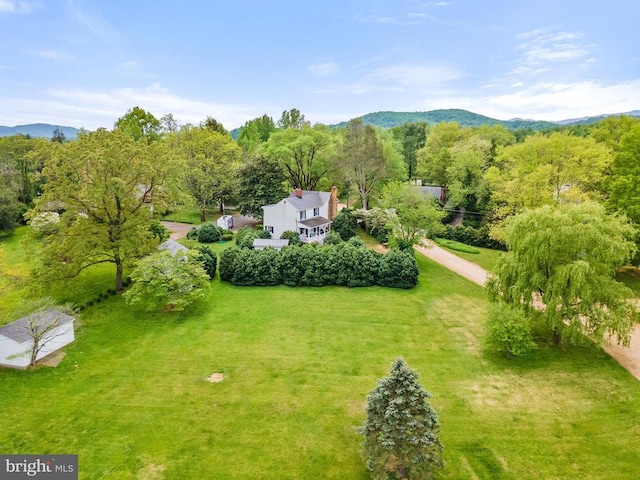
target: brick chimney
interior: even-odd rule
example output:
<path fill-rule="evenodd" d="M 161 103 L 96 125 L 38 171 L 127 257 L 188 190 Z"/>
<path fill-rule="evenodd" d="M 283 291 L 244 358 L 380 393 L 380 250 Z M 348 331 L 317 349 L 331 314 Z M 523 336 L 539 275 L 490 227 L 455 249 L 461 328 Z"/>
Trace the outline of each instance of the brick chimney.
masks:
<path fill-rule="evenodd" d="M 302 189 L 298 188 L 297 187 L 294 191 L 294 195 L 299 198 L 301 198 L 303 197 L 303 193 Z"/>
<path fill-rule="evenodd" d="M 328 204 L 328 211 L 329 221 L 333 221 L 337 215 L 338 202 L 337 193 L 337 187 L 333 186 L 331 190 L 331 195 Z"/>

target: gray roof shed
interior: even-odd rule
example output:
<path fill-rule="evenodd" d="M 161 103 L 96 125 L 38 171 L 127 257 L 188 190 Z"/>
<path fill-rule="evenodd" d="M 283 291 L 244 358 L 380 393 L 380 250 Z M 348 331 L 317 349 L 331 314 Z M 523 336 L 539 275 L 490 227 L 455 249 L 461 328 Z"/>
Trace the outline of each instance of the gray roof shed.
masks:
<path fill-rule="evenodd" d="M 74 320 L 73 317 L 59 310 L 53 309 L 33 313 L 4 326 L 0 327 L 0 335 L 4 336 L 19 343 L 24 343 L 33 339 L 31 332 L 32 325 L 43 331 L 54 325 L 63 325 Z"/>

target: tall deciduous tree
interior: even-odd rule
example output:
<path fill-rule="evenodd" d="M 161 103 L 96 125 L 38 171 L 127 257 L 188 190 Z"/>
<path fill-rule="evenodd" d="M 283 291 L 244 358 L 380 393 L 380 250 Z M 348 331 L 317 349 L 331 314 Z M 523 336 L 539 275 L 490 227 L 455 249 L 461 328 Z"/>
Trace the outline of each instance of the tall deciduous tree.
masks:
<path fill-rule="evenodd" d="M 626 345 L 637 316 L 632 290 L 613 279 L 618 268 L 626 264 L 635 250 L 633 240 L 636 233 L 624 216 L 608 215 L 601 205 L 591 202 L 580 204 L 564 204 L 556 207 L 548 205 L 521 213 L 511 218 L 506 225 L 506 240 L 509 251 L 499 259 L 488 282 L 488 287 L 495 301 L 503 301 L 515 307 L 524 306 L 530 318 L 542 318 L 552 330 L 554 339 L 580 344 L 587 340 L 603 343 L 613 336 Z"/>
<path fill-rule="evenodd" d="M 299 129 L 291 128 L 273 133 L 270 137 L 265 147 L 265 155 L 278 161 L 291 187 L 314 190 L 320 179 L 324 176 L 335 153 L 334 139 L 326 126 L 316 125 L 312 127 L 305 124 Z"/>
<path fill-rule="evenodd" d="M 208 116 L 201 126 L 208 129 L 219 133 L 225 135 L 229 135 L 229 132 L 224 128 L 223 124 L 213 117 Z"/>
<path fill-rule="evenodd" d="M 429 129 L 428 124 L 421 122 L 415 123 L 408 123 L 400 127 L 393 128 L 394 136 L 401 142 L 402 148 L 402 153 L 405 162 L 407 174 L 409 179 L 416 179 L 417 171 L 417 152 L 424 147 Z"/>
<path fill-rule="evenodd" d="M 637 224 L 640 224 L 640 122 L 637 122 L 621 135 L 614 157 L 612 168 L 612 174 L 606 184 L 606 188 L 608 192 L 608 206 L 615 211 L 622 211 Z"/>
<path fill-rule="evenodd" d="M 288 195 L 285 186 L 285 177 L 277 160 L 273 159 L 257 154 L 243 165 L 240 171 L 240 178 L 238 196 L 238 208 L 242 214 L 260 218 L 263 216 L 262 206 L 276 203 Z"/>
<path fill-rule="evenodd" d="M 527 208 L 534 208 L 544 205 L 558 205 L 568 202 L 577 202 L 587 200 L 601 200 L 603 196 L 603 183 L 613 158 L 608 148 L 592 139 L 577 137 L 565 132 L 555 132 L 549 135 L 536 134 L 525 138 L 524 142 L 506 147 L 500 150 L 495 161 L 495 165 L 487 170 L 486 177 L 492 191 L 491 197 L 494 204 L 494 216 L 498 221 L 491 234 L 498 238 L 503 238 L 503 233 L 500 221 Z"/>
<path fill-rule="evenodd" d="M 364 437 L 362 454 L 372 478 L 376 480 L 397 479 L 415 480 L 432 478 L 445 467 L 442 456 L 443 446 L 439 438 L 440 423 L 437 414 L 428 401 L 432 395 L 420 385 L 417 373 L 409 368 L 402 358 L 398 358 L 392 366 L 389 376 L 379 380 L 377 387 L 367 396 L 366 421 L 359 431 Z"/>
<path fill-rule="evenodd" d="M 277 130 L 272 118 L 265 114 L 261 117 L 256 118 L 246 122 L 240 131 L 237 142 L 239 146 L 241 146 L 245 152 L 252 153 L 261 145 L 265 143 L 273 132 Z"/>
<path fill-rule="evenodd" d="M 305 119 L 305 115 L 301 113 L 299 109 L 293 108 L 290 110 L 286 110 L 282 112 L 281 118 L 277 121 L 277 126 L 279 129 L 286 130 L 290 128 L 300 129 L 304 125 L 310 125 Z"/>
<path fill-rule="evenodd" d="M 375 130 L 371 126 L 363 124 L 361 119 L 352 119 L 348 123 L 344 133 L 344 140 L 338 156 L 338 164 L 343 171 L 348 182 L 355 184 L 360 197 L 362 209 L 368 210 L 369 197 L 374 189 L 382 179 L 386 177 L 388 173 L 382 145 L 377 138 Z"/>
<path fill-rule="evenodd" d="M 162 127 L 160 121 L 150 113 L 137 106 L 132 109 L 128 110 L 125 115 L 119 118 L 115 123 L 114 128 L 128 134 L 136 140 L 143 138 L 148 142 L 153 142 L 159 140 Z"/>
<path fill-rule="evenodd" d="M 33 179 L 33 175 L 39 172 L 42 168 L 42 158 L 38 155 L 39 149 L 37 148 L 47 141 L 43 139 L 36 139 L 23 135 L 17 135 L 8 137 L 0 138 L 0 174 L 6 183 L 15 193 L 19 202 L 29 206 L 38 193 L 38 183 Z"/>
<path fill-rule="evenodd" d="M 440 185 L 446 185 L 447 179 L 446 170 L 449 165 L 451 156 L 449 151 L 455 144 L 469 135 L 470 130 L 461 128 L 459 124 L 455 122 L 443 122 L 436 125 L 432 130 L 423 146 L 417 153 L 417 176 L 429 183 Z"/>
<path fill-rule="evenodd" d="M 405 245 L 417 244 L 423 238 L 432 238 L 444 229 L 441 221 L 445 214 L 437 205 L 435 198 L 426 196 L 419 188 L 397 182 L 390 182 L 383 187 L 380 200 L 382 208 L 395 210 L 396 218 L 390 219 L 394 230 L 394 236 Z"/>
<path fill-rule="evenodd" d="M 167 137 L 167 142 L 172 152 L 183 165 L 183 179 L 188 190 L 195 200 L 196 204 L 200 211 L 201 221 L 206 221 L 206 210 L 216 204 L 222 205 L 236 189 L 237 183 L 237 175 L 240 164 L 241 150 L 229 135 L 208 128 L 185 125 L 177 132 Z"/>
<path fill-rule="evenodd" d="M 137 141 L 119 129 L 112 132 L 100 129 L 95 132 L 81 135 L 76 141 L 63 144 L 46 143 L 45 165 L 41 175 L 45 181 L 43 195 L 38 198 L 32 216 L 55 206 L 63 208 L 59 232 L 43 244 L 36 276 L 43 281 L 72 277 L 91 265 L 102 263 L 112 263 L 116 266 L 115 290 L 122 290 L 123 268 L 155 248 L 158 243 L 150 230 L 151 214 L 148 202 L 161 203 L 162 197 L 160 188 L 169 182 L 171 163 L 161 142 L 150 144 L 144 139 Z"/>

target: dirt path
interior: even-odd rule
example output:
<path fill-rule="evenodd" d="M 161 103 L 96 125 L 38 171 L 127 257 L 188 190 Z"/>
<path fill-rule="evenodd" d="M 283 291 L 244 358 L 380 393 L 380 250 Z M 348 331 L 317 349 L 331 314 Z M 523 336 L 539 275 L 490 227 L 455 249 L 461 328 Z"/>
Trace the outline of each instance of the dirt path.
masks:
<path fill-rule="evenodd" d="M 431 247 L 416 246 L 416 249 L 427 257 L 468 279 L 480 285 L 484 285 L 487 278 L 487 272 L 478 265 L 463 259 L 435 245 Z M 630 347 L 625 347 L 613 344 L 602 348 L 606 351 L 616 360 L 635 377 L 640 381 L 640 325 L 637 325 L 631 337 Z"/>

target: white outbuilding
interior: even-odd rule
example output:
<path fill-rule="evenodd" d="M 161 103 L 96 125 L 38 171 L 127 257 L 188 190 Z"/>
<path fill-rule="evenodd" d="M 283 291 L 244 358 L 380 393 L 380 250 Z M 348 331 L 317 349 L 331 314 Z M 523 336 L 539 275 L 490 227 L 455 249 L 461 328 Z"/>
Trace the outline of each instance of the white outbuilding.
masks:
<path fill-rule="evenodd" d="M 37 361 L 73 342 L 75 338 L 74 331 L 74 317 L 55 309 L 50 309 L 31 314 L 4 326 L 0 327 L 0 366 L 10 367 L 23 369 L 29 366 L 32 354 L 36 354 Z"/>

